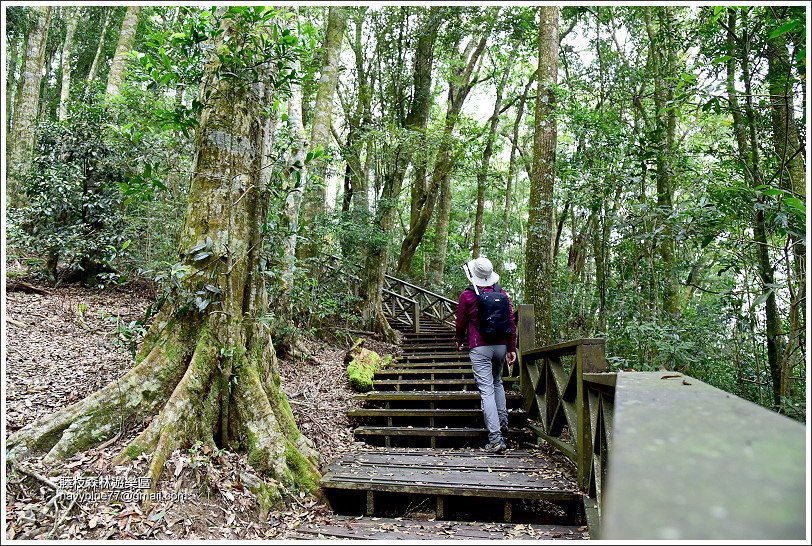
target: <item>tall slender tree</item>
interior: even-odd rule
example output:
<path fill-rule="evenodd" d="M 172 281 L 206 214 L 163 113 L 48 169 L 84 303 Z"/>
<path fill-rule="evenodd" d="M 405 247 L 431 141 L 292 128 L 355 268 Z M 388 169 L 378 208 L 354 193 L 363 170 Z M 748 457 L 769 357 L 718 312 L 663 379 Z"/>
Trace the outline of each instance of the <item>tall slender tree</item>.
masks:
<path fill-rule="evenodd" d="M 113 8 L 109 7 L 103 7 L 104 18 L 95 54 L 87 76 L 87 81 L 92 83 L 96 79 L 99 67 L 104 50 L 107 37 L 107 33 Z"/>
<path fill-rule="evenodd" d="M 37 120 L 41 83 L 45 60 L 45 48 L 53 9 L 49 6 L 35 7 L 32 15 L 35 19 L 28 36 L 24 63 L 20 77 L 20 86 L 15 107 L 14 120 L 8 151 L 9 166 L 6 193 L 9 203 L 18 204 L 23 200 L 19 189 L 21 176 L 30 166 L 35 134 L 34 130 Z"/>
<path fill-rule="evenodd" d="M 474 228 L 474 239 L 472 247 L 472 257 L 476 258 L 481 255 L 482 237 L 484 229 L 484 214 L 486 191 L 488 184 L 490 164 L 496 138 L 504 91 L 510 74 L 516 49 L 514 48 L 506 62 L 502 76 L 496 87 L 496 94 L 493 111 L 490 121 L 480 167 L 477 173 L 477 195 Z"/>
<path fill-rule="evenodd" d="M 438 214 L 438 235 L 447 239 L 448 217 L 450 210 L 451 196 L 450 179 L 454 156 L 452 134 L 457 124 L 462 107 L 470 91 L 476 82 L 475 70 L 487 43 L 487 32 L 480 36 L 472 36 L 454 63 L 450 80 L 446 113 L 443 128 L 442 139 L 439 146 L 430 180 L 425 193 L 427 199 L 403 240 L 397 267 L 398 272 L 410 274 L 415 251 L 422 240 L 433 213 L 436 204 L 439 200 L 442 210 Z M 435 258 L 432 269 L 435 273 L 433 280 L 438 283 L 441 279 L 445 261 L 445 248 L 441 248 Z M 440 240 L 439 245 L 445 244 Z"/>
<path fill-rule="evenodd" d="M 124 80 L 124 74 L 129 57 L 128 55 L 135 45 L 136 33 L 140 10 L 140 6 L 128 6 L 119 34 L 116 50 L 109 71 L 107 81 L 106 92 L 111 95 L 117 94 Z"/>
<path fill-rule="evenodd" d="M 553 341 L 552 320 L 552 285 L 551 280 L 554 270 L 552 262 L 553 226 L 553 191 L 555 179 L 555 166 L 557 135 L 557 127 L 555 115 L 559 41 L 558 34 L 559 7 L 545 6 L 539 9 L 537 92 L 535 104 L 533 163 L 528 210 L 528 231 L 525 255 L 525 283 L 526 301 L 534 305 L 536 335 L 539 343 L 548 344 Z"/>
<path fill-rule="evenodd" d="M 347 21 L 347 7 L 331 6 L 328 11 L 322 62 L 311 129 L 310 147 L 313 151 L 320 149 L 326 153 L 331 139 L 331 124 L 334 95 L 338 77 L 341 48 Z M 302 207 L 301 222 L 303 228 L 312 226 L 319 215 L 324 212 L 326 204 L 326 192 L 327 158 L 325 157 L 311 168 L 310 182 L 305 189 Z M 301 259 L 314 257 L 319 249 L 318 241 L 311 240 L 297 245 L 297 256 Z"/>
<path fill-rule="evenodd" d="M 72 71 L 71 57 L 73 53 L 73 38 L 81 15 L 79 7 L 65 6 L 66 32 L 62 50 L 61 66 L 62 76 L 59 107 L 58 110 L 58 119 L 61 121 L 67 119 L 67 106 L 70 94 L 71 79 Z"/>

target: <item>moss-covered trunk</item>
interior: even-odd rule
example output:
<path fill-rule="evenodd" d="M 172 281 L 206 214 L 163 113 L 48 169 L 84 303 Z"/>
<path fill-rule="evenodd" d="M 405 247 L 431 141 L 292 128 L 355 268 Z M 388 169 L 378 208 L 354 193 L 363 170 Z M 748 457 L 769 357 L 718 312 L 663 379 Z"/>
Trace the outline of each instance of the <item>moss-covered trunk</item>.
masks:
<path fill-rule="evenodd" d="M 260 261 L 263 243 L 262 225 L 267 217 L 267 175 L 263 176 L 263 154 L 272 135 L 270 122 L 261 113 L 272 98 L 272 90 L 260 84 L 241 83 L 239 79 L 220 76 L 217 63 L 212 63 L 202 90 L 202 108 L 187 215 L 180 237 L 180 261 L 187 267 L 177 289 L 151 325 L 134 368 L 117 381 L 59 413 L 35 421 L 8 438 L 9 457 L 19 457 L 32 450 L 48 450 L 47 458 L 62 458 L 114 436 L 121 427 L 136 427 L 152 418 L 150 424 L 116 457 L 120 461 L 151 452 L 150 474 L 153 490 L 170 453 L 200 440 L 211 445 L 247 451 L 250 464 L 271 480 L 277 498 L 282 488 L 316 490 L 319 476 L 312 444 L 298 430 L 281 384 L 269 329 L 263 318 L 267 313 L 267 296 Z M 224 19 L 225 37 L 234 33 L 233 19 Z"/>

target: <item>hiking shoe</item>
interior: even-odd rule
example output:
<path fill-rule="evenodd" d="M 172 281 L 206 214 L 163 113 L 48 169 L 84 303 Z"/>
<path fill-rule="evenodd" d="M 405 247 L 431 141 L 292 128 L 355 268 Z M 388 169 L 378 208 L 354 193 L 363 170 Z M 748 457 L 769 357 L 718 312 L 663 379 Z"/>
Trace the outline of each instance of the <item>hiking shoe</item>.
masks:
<path fill-rule="evenodd" d="M 507 447 L 503 440 L 499 442 L 493 442 L 486 445 L 484 449 L 487 453 L 495 454 L 499 454 L 504 452 L 507 448 Z"/>

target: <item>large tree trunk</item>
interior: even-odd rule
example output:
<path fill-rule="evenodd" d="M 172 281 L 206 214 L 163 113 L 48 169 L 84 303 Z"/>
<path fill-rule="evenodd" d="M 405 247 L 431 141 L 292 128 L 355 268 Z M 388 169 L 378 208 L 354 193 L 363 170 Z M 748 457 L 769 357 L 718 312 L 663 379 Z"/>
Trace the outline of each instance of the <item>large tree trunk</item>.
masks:
<path fill-rule="evenodd" d="M 551 303 L 551 281 L 555 268 L 551 261 L 553 238 L 553 191 L 555 175 L 556 138 L 555 99 L 554 89 L 557 82 L 559 38 L 558 33 L 559 7 L 541 7 L 538 40 L 538 88 L 535 107 L 535 129 L 533 163 L 529 202 L 528 231 L 525 260 L 526 288 L 527 302 L 535 305 L 535 325 L 537 340 L 543 346 L 553 341 Z"/>
<path fill-rule="evenodd" d="M 337 82 L 342 40 L 347 20 L 347 7 L 331 6 L 328 12 L 327 30 L 325 34 L 324 55 L 314 108 L 310 142 L 311 150 L 321 149 L 326 153 L 331 137 L 330 133 L 334 94 Z M 327 157 L 322 157 L 310 172 L 313 180 L 305 189 L 301 217 L 302 228 L 312 226 L 325 209 L 326 191 Z M 319 250 L 319 243 L 311 238 L 298 244 L 296 254 L 301 259 L 314 258 Z"/>
<path fill-rule="evenodd" d="M 106 92 L 111 95 L 117 94 L 124 80 L 124 74 L 128 60 L 128 53 L 133 49 L 135 42 L 138 19 L 140 8 L 139 6 L 129 6 L 123 20 L 117 44 L 117 46 L 108 75 L 107 81 Z"/>
<path fill-rule="evenodd" d="M 61 122 L 67 118 L 67 107 L 70 91 L 71 73 L 71 59 L 73 39 L 76 28 L 80 17 L 79 8 L 69 6 L 64 8 L 66 9 L 66 33 L 62 51 L 61 67 L 62 71 L 62 77 L 59 106 L 58 111 L 58 118 Z"/>
<path fill-rule="evenodd" d="M 181 290 L 174 292 L 154 320 L 132 370 L 94 394 L 56 414 L 35 421 L 9 437 L 10 457 L 20 457 L 30 450 L 48 450 L 47 459 L 62 458 L 113 436 L 123 422 L 129 428 L 146 422 L 157 413 L 147 426 L 116 458 L 117 463 L 144 453 L 152 453 L 149 473 L 153 491 L 166 460 L 173 451 L 199 440 L 207 444 L 247 451 L 250 466 L 273 480 L 263 486 L 263 497 L 280 499 L 282 487 L 315 490 L 319 482 L 313 445 L 299 432 L 281 385 L 269 330 L 262 317 L 267 311 L 267 296 L 260 261 L 269 198 L 263 151 L 268 151 L 272 128 L 261 112 L 273 102 L 273 90 L 221 76 L 233 67 L 217 67 L 213 58 L 200 95 L 202 104 L 187 214 L 180 236 L 180 260 L 189 270 L 180 280 Z M 238 44 L 234 19 L 222 19 L 223 36 Z"/>
<path fill-rule="evenodd" d="M 20 182 L 25 173 L 30 167 L 34 143 L 43 67 L 45 60 L 45 49 L 51 17 L 52 8 L 47 6 L 34 8 L 36 20 L 32 25 L 28 38 L 24 62 L 20 76 L 20 84 L 14 115 L 14 125 L 9 139 L 6 195 L 9 203 L 16 205 L 22 202 Z"/>
<path fill-rule="evenodd" d="M 87 82 L 92 82 L 96 79 L 98 71 L 100 60 L 104 50 L 104 47 L 107 35 L 107 31 L 111 16 L 112 8 L 106 7 L 101 8 L 104 12 L 104 20 L 99 38 L 99 42 L 90 68 L 87 77 Z"/>

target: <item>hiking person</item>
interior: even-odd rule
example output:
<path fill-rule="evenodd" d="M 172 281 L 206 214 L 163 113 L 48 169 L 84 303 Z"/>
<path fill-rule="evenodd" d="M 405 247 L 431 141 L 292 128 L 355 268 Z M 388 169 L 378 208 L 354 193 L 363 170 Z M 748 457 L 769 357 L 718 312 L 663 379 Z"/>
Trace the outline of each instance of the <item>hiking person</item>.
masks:
<path fill-rule="evenodd" d="M 503 453 L 506 449 L 505 436 L 508 426 L 508 415 L 504 387 L 502 381 L 502 370 L 505 363 L 512 364 L 516 359 L 516 322 L 511 303 L 507 294 L 498 283 L 499 275 L 493 271 L 493 265 L 489 259 L 480 257 L 466 263 L 463 267 L 466 276 L 471 284 L 460 294 L 456 316 L 456 338 L 457 350 L 462 351 L 467 338 L 473 372 L 481 397 L 481 404 L 489 442 L 484 449 L 490 453 Z"/>

